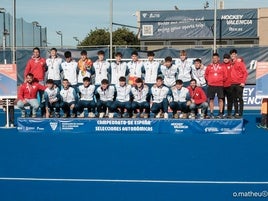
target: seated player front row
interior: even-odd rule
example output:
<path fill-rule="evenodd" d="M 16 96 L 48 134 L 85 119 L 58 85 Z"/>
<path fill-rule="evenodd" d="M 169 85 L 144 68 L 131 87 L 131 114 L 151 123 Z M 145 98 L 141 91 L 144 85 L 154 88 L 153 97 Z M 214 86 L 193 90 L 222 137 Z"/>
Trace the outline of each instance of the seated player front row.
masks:
<path fill-rule="evenodd" d="M 168 118 L 168 108 L 170 108 L 173 114 L 173 118 L 204 118 L 208 107 L 207 97 L 202 88 L 196 86 L 196 80 L 192 79 L 188 88 L 184 87 L 182 80 L 177 80 L 175 86 L 169 88 L 164 85 L 162 77 L 157 77 L 156 82 L 150 89 L 141 78 L 137 78 L 135 86 L 127 85 L 125 77 L 120 77 L 118 86 L 110 85 L 107 79 L 103 79 L 100 86 L 96 87 L 90 83 L 90 78 L 86 76 L 83 80 L 83 84 L 79 86 L 71 86 L 66 78 L 63 80 L 61 89 L 55 85 L 53 80 L 48 79 L 45 87 L 34 81 L 34 76 L 30 72 L 26 77 L 26 82 L 21 85 L 19 89 L 17 106 L 21 109 L 21 117 L 26 117 L 26 110 L 25 106 L 30 106 L 31 110 L 31 117 L 37 117 L 37 111 L 40 106 L 41 109 L 41 116 L 46 118 L 53 117 L 59 118 L 62 109 L 64 118 L 71 117 L 77 117 L 81 118 L 85 117 L 85 108 L 87 108 L 87 116 L 90 118 L 98 117 L 100 118 L 107 117 L 111 118 L 115 117 L 134 118 L 138 117 L 143 118 L 153 117 L 158 118 Z M 37 98 L 37 94 L 39 90 L 44 91 L 44 95 L 41 104 L 39 105 Z M 152 112 L 154 115 L 149 116 Z"/>

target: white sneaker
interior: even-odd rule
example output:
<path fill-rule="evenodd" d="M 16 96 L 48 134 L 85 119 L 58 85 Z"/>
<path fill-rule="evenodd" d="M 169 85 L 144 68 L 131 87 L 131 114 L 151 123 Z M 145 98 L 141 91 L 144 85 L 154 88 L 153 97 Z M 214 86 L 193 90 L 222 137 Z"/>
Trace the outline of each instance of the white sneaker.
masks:
<path fill-rule="evenodd" d="M 99 118 L 103 118 L 105 114 L 106 113 L 103 112 L 99 113 Z"/>
<path fill-rule="evenodd" d="M 194 113 L 190 113 L 189 118 L 190 119 L 195 119 L 195 114 Z"/>
<path fill-rule="evenodd" d="M 114 113 L 109 113 L 108 116 L 108 118 L 113 118 L 114 117 Z"/>
<path fill-rule="evenodd" d="M 95 116 L 96 115 L 92 112 L 91 111 L 88 115 L 89 118 L 94 118 Z"/>
<path fill-rule="evenodd" d="M 154 117 L 156 118 L 160 118 L 162 113 L 160 112 Z"/>
<path fill-rule="evenodd" d="M 164 118 L 167 119 L 168 117 L 168 113 L 164 113 Z"/>
<path fill-rule="evenodd" d="M 25 118 L 26 116 L 26 112 L 21 112 L 21 118 Z"/>
<path fill-rule="evenodd" d="M 15 127 L 14 124 L 10 124 L 10 125 L 9 127 L 7 123 L 5 126 L 7 128 L 14 128 Z"/>
<path fill-rule="evenodd" d="M 84 118 L 84 112 L 83 112 L 79 114 L 78 117 L 79 118 Z"/>

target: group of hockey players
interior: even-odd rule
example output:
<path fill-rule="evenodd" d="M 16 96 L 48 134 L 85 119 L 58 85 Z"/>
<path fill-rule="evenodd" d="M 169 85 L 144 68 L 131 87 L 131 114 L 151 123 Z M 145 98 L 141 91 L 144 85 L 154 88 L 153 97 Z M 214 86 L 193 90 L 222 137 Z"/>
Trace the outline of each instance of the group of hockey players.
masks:
<path fill-rule="evenodd" d="M 115 53 L 115 59 L 111 61 L 105 61 L 105 52 L 101 50 L 97 53 L 98 58 L 95 62 L 88 58 L 86 50 L 82 50 L 79 61 L 73 60 L 71 51 L 66 51 L 63 58 L 59 57 L 56 48 L 51 48 L 49 58 L 41 58 L 40 51 L 36 46 L 33 50 L 33 55 L 27 64 L 24 73 L 25 81 L 19 88 L 17 105 L 21 112 L 21 117 L 35 117 L 39 116 L 38 110 L 41 109 L 40 117 L 50 118 L 67 117 L 92 118 L 97 117 L 101 118 L 106 117 L 112 118 L 116 117 L 133 118 L 197 118 L 241 118 L 243 114 L 243 90 L 248 74 L 243 59 L 239 57 L 235 48 L 223 55 L 222 62 L 218 53 L 214 53 L 210 64 L 204 65 L 201 58 L 189 59 L 185 50 L 180 51 L 178 58 L 165 57 L 163 62 L 156 61 L 154 52 L 148 51 L 146 59 L 140 59 L 137 51 L 132 51 L 130 61 L 124 61 L 122 53 Z M 218 104 L 217 115 L 214 104 L 216 100 Z M 28 115 L 26 106 L 30 106 L 30 111 Z"/>

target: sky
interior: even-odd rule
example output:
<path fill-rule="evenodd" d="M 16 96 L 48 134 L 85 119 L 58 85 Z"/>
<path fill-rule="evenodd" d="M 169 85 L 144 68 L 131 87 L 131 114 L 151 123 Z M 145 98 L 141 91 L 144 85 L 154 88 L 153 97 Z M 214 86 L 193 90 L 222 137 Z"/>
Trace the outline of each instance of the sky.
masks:
<path fill-rule="evenodd" d="M 87 36 L 90 30 L 94 30 L 97 28 L 109 28 L 110 20 L 110 0 L 99 0 L 95 1 L 89 0 L 16 0 L 16 12 L 17 18 L 23 18 L 25 21 L 30 22 L 37 21 L 43 27 L 47 27 L 47 36 L 48 46 L 60 46 L 60 36 L 56 34 L 56 31 L 61 31 L 63 35 L 63 46 L 74 46 L 78 43 L 72 37 L 76 37 L 81 41 Z M 181 10 L 203 9 L 205 0 L 138 0 L 113 0 L 113 22 L 133 26 L 137 26 L 137 19 L 135 15 L 136 11 L 159 10 L 174 10 L 176 5 Z M 241 0 L 237 1 L 231 0 L 224 0 L 225 9 L 236 8 L 253 8 L 268 7 L 268 0 Z M 12 14 L 13 6 L 13 0 L 0 0 L 0 8 L 5 8 L 7 12 Z M 214 0 L 208 0 L 210 10 L 214 8 Z M 115 29 L 120 28 L 117 26 L 112 27 Z M 132 31 L 137 32 L 134 28 Z"/>

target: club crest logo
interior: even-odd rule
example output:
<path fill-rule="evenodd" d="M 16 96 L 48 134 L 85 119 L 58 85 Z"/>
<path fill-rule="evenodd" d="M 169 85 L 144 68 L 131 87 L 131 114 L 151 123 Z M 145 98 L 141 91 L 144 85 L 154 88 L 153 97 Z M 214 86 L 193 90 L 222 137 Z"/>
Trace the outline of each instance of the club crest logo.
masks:
<path fill-rule="evenodd" d="M 149 13 L 144 13 L 142 14 L 143 18 L 146 18 L 148 14 Z"/>
<path fill-rule="evenodd" d="M 50 122 L 50 126 L 53 131 L 55 131 L 58 125 L 58 123 L 56 122 Z"/>

